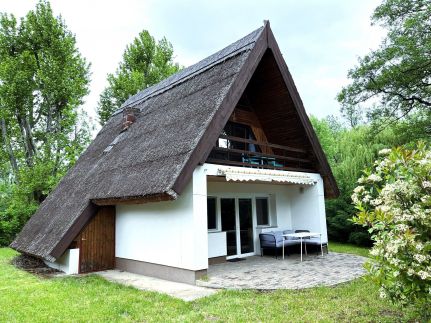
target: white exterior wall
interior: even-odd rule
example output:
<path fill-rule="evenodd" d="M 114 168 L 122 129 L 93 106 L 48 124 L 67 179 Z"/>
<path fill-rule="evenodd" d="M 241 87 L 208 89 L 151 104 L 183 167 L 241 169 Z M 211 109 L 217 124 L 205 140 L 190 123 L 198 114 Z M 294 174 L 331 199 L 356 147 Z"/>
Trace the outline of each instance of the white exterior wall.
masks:
<path fill-rule="evenodd" d="M 323 233 L 323 240 L 327 242 L 326 223 L 322 178 L 317 174 L 307 174 L 317 180 L 317 184 L 313 186 L 301 185 L 243 183 L 227 182 L 207 182 L 207 175 L 216 175 L 220 165 L 205 164 L 196 168 L 193 175 L 193 179 L 188 185 L 183 193 L 177 200 L 136 205 L 120 205 L 116 207 L 116 257 L 152 263 L 191 270 L 200 270 L 208 268 L 208 257 L 226 256 L 226 232 L 207 232 L 207 196 L 228 197 L 251 197 L 268 196 L 270 201 L 270 208 L 271 226 L 257 227 L 255 211 L 253 211 L 254 223 L 255 253 L 260 254 L 259 233 L 267 231 L 293 229 L 306 229 Z"/>
<path fill-rule="evenodd" d="M 322 233 L 322 241 L 327 243 L 327 234 L 323 184 L 323 180 L 319 174 L 311 173 L 305 173 L 309 176 L 316 180 L 316 184 L 312 186 L 306 185 L 248 183 L 244 182 L 240 183 L 232 182 L 207 182 L 208 196 L 225 197 L 252 197 L 266 196 L 270 197 L 270 207 L 271 225 L 259 227 L 256 224 L 255 212 L 253 211 L 255 250 L 256 255 L 260 253 L 259 233 L 278 230 L 290 230 L 304 229 Z M 209 232 L 209 255 L 213 254 L 213 250 L 220 250 L 222 245 L 226 245 L 226 240 L 218 239 L 213 239 L 214 232 Z M 208 164 L 204 164 L 205 171 L 207 175 L 216 175 L 218 169 L 225 166 Z M 220 256 L 220 252 L 216 255 Z"/>
<path fill-rule="evenodd" d="M 211 258 L 217 257 L 226 256 L 227 252 L 226 236 L 226 232 L 208 232 L 208 257 Z"/>
<path fill-rule="evenodd" d="M 177 200 L 135 205 L 117 205 L 116 210 L 116 242 L 115 251 L 117 257 L 152 263 L 191 270 L 199 270 L 208 268 L 207 224 L 206 209 L 206 178 L 198 167 L 194 173 L 193 180 L 188 185 L 183 193 Z"/>
<path fill-rule="evenodd" d="M 328 242 L 327 232 L 325 206 L 323 181 L 320 175 L 316 174 L 309 174 L 310 177 L 314 177 L 317 182 L 314 186 L 302 186 L 302 188 L 297 186 L 290 190 L 289 193 L 291 203 L 292 219 L 292 229 L 306 229 L 314 232 L 318 232 L 322 233 L 322 242 Z"/>
<path fill-rule="evenodd" d="M 79 268 L 79 250 L 78 248 L 76 249 L 67 249 L 61 257 L 54 262 L 52 262 L 44 261 L 46 265 L 50 267 L 64 272 L 68 275 L 74 274 L 78 274 Z"/>

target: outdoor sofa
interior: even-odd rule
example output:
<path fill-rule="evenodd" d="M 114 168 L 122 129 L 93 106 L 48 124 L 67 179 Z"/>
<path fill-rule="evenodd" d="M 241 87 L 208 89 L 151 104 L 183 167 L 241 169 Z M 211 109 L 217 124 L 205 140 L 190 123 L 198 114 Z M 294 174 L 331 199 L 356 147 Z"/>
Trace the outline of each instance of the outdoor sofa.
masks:
<path fill-rule="evenodd" d="M 282 235 L 287 234 L 303 232 L 311 232 L 308 230 L 279 230 L 277 231 L 272 231 L 259 234 L 260 245 L 261 251 L 261 257 L 264 253 L 264 249 L 270 249 L 275 251 L 275 257 L 278 258 L 278 250 L 282 248 L 284 243 L 285 253 L 287 255 L 289 255 L 289 247 L 301 244 L 301 239 L 294 237 L 286 237 L 284 240 Z M 318 246 L 320 251 L 320 237 L 309 237 L 303 240 L 303 244 L 305 245 L 305 252 L 307 253 L 306 245 L 311 245 Z M 323 247 L 325 247 L 327 253 L 328 252 L 327 243 L 323 243 Z"/>
<path fill-rule="evenodd" d="M 274 250 L 276 258 L 278 257 L 278 250 L 282 248 L 284 243 L 285 251 L 286 255 L 288 255 L 289 246 L 297 245 L 300 244 L 300 239 L 293 237 L 289 237 L 283 240 L 283 234 L 287 234 L 294 233 L 294 230 L 282 230 L 278 231 L 272 231 L 259 234 L 260 245 L 261 251 L 261 256 L 263 256 L 264 249 Z"/>

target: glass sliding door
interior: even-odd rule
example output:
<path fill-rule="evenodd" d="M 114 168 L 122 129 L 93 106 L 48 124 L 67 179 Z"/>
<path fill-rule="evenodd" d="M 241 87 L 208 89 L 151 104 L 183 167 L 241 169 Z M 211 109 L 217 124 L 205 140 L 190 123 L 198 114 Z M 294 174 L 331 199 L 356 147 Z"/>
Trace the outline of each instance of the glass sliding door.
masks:
<path fill-rule="evenodd" d="M 227 248 L 227 256 L 237 256 L 247 254 L 254 254 L 254 243 L 253 214 L 252 210 L 253 206 L 251 198 L 221 198 L 220 201 L 221 227 L 222 231 L 226 232 Z"/>
<path fill-rule="evenodd" d="M 253 223 L 252 216 L 252 199 L 248 198 L 239 198 L 238 201 L 239 225 L 239 236 L 240 240 L 241 254 L 254 253 Z"/>
<path fill-rule="evenodd" d="M 227 256 L 237 255 L 237 244 L 236 227 L 237 229 L 236 222 L 236 215 L 235 198 L 221 198 L 220 201 L 221 224 L 222 228 L 221 229 L 226 232 L 227 248 Z"/>

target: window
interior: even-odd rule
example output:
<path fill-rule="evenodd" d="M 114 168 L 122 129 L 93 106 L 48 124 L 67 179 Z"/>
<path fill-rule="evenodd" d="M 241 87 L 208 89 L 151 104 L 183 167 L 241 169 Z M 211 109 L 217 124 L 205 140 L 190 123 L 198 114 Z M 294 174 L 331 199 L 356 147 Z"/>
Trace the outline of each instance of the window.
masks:
<path fill-rule="evenodd" d="M 208 197 L 207 200 L 207 226 L 208 230 L 217 230 L 217 209 L 216 205 L 217 199 L 214 197 Z"/>
<path fill-rule="evenodd" d="M 257 225 L 269 225 L 269 207 L 268 198 L 257 197 L 256 200 L 256 209 L 257 221 Z"/>
<path fill-rule="evenodd" d="M 222 135 L 227 136 L 238 137 L 244 139 L 256 140 L 253 132 L 250 126 L 243 124 L 232 122 L 228 122 L 222 132 Z M 219 138 L 218 141 L 218 147 L 232 149 L 247 150 L 253 152 L 260 152 L 259 147 L 251 143 L 240 142 L 228 140 L 229 139 Z"/>

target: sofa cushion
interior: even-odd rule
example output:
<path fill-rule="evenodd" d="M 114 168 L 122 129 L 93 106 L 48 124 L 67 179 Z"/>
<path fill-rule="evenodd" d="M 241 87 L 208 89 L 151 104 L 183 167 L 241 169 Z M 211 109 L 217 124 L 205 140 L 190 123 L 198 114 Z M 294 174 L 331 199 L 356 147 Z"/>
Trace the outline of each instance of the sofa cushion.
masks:
<path fill-rule="evenodd" d="M 283 239 L 283 231 L 273 231 L 274 236 L 275 236 L 277 241 L 282 241 Z"/>
<path fill-rule="evenodd" d="M 276 239 L 273 233 L 269 232 L 267 233 L 261 233 L 259 236 L 261 247 L 274 247 L 275 245 L 275 239 Z"/>
<path fill-rule="evenodd" d="M 281 230 L 277 231 L 273 231 L 262 233 L 259 235 L 261 247 L 265 248 L 266 247 L 275 247 L 280 248 L 284 245 L 285 247 L 300 244 L 300 239 L 295 237 L 283 237 L 284 233 L 285 234 L 295 233 L 294 232 L 293 230 Z"/>
<path fill-rule="evenodd" d="M 286 247 L 289 246 L 296 245 L 300 244 L 300 241 L 298 240 L 286 240 L 282 241 L 277 241 L 277 247 L 282 247 L 284 243 L 285 248 Z"/>

